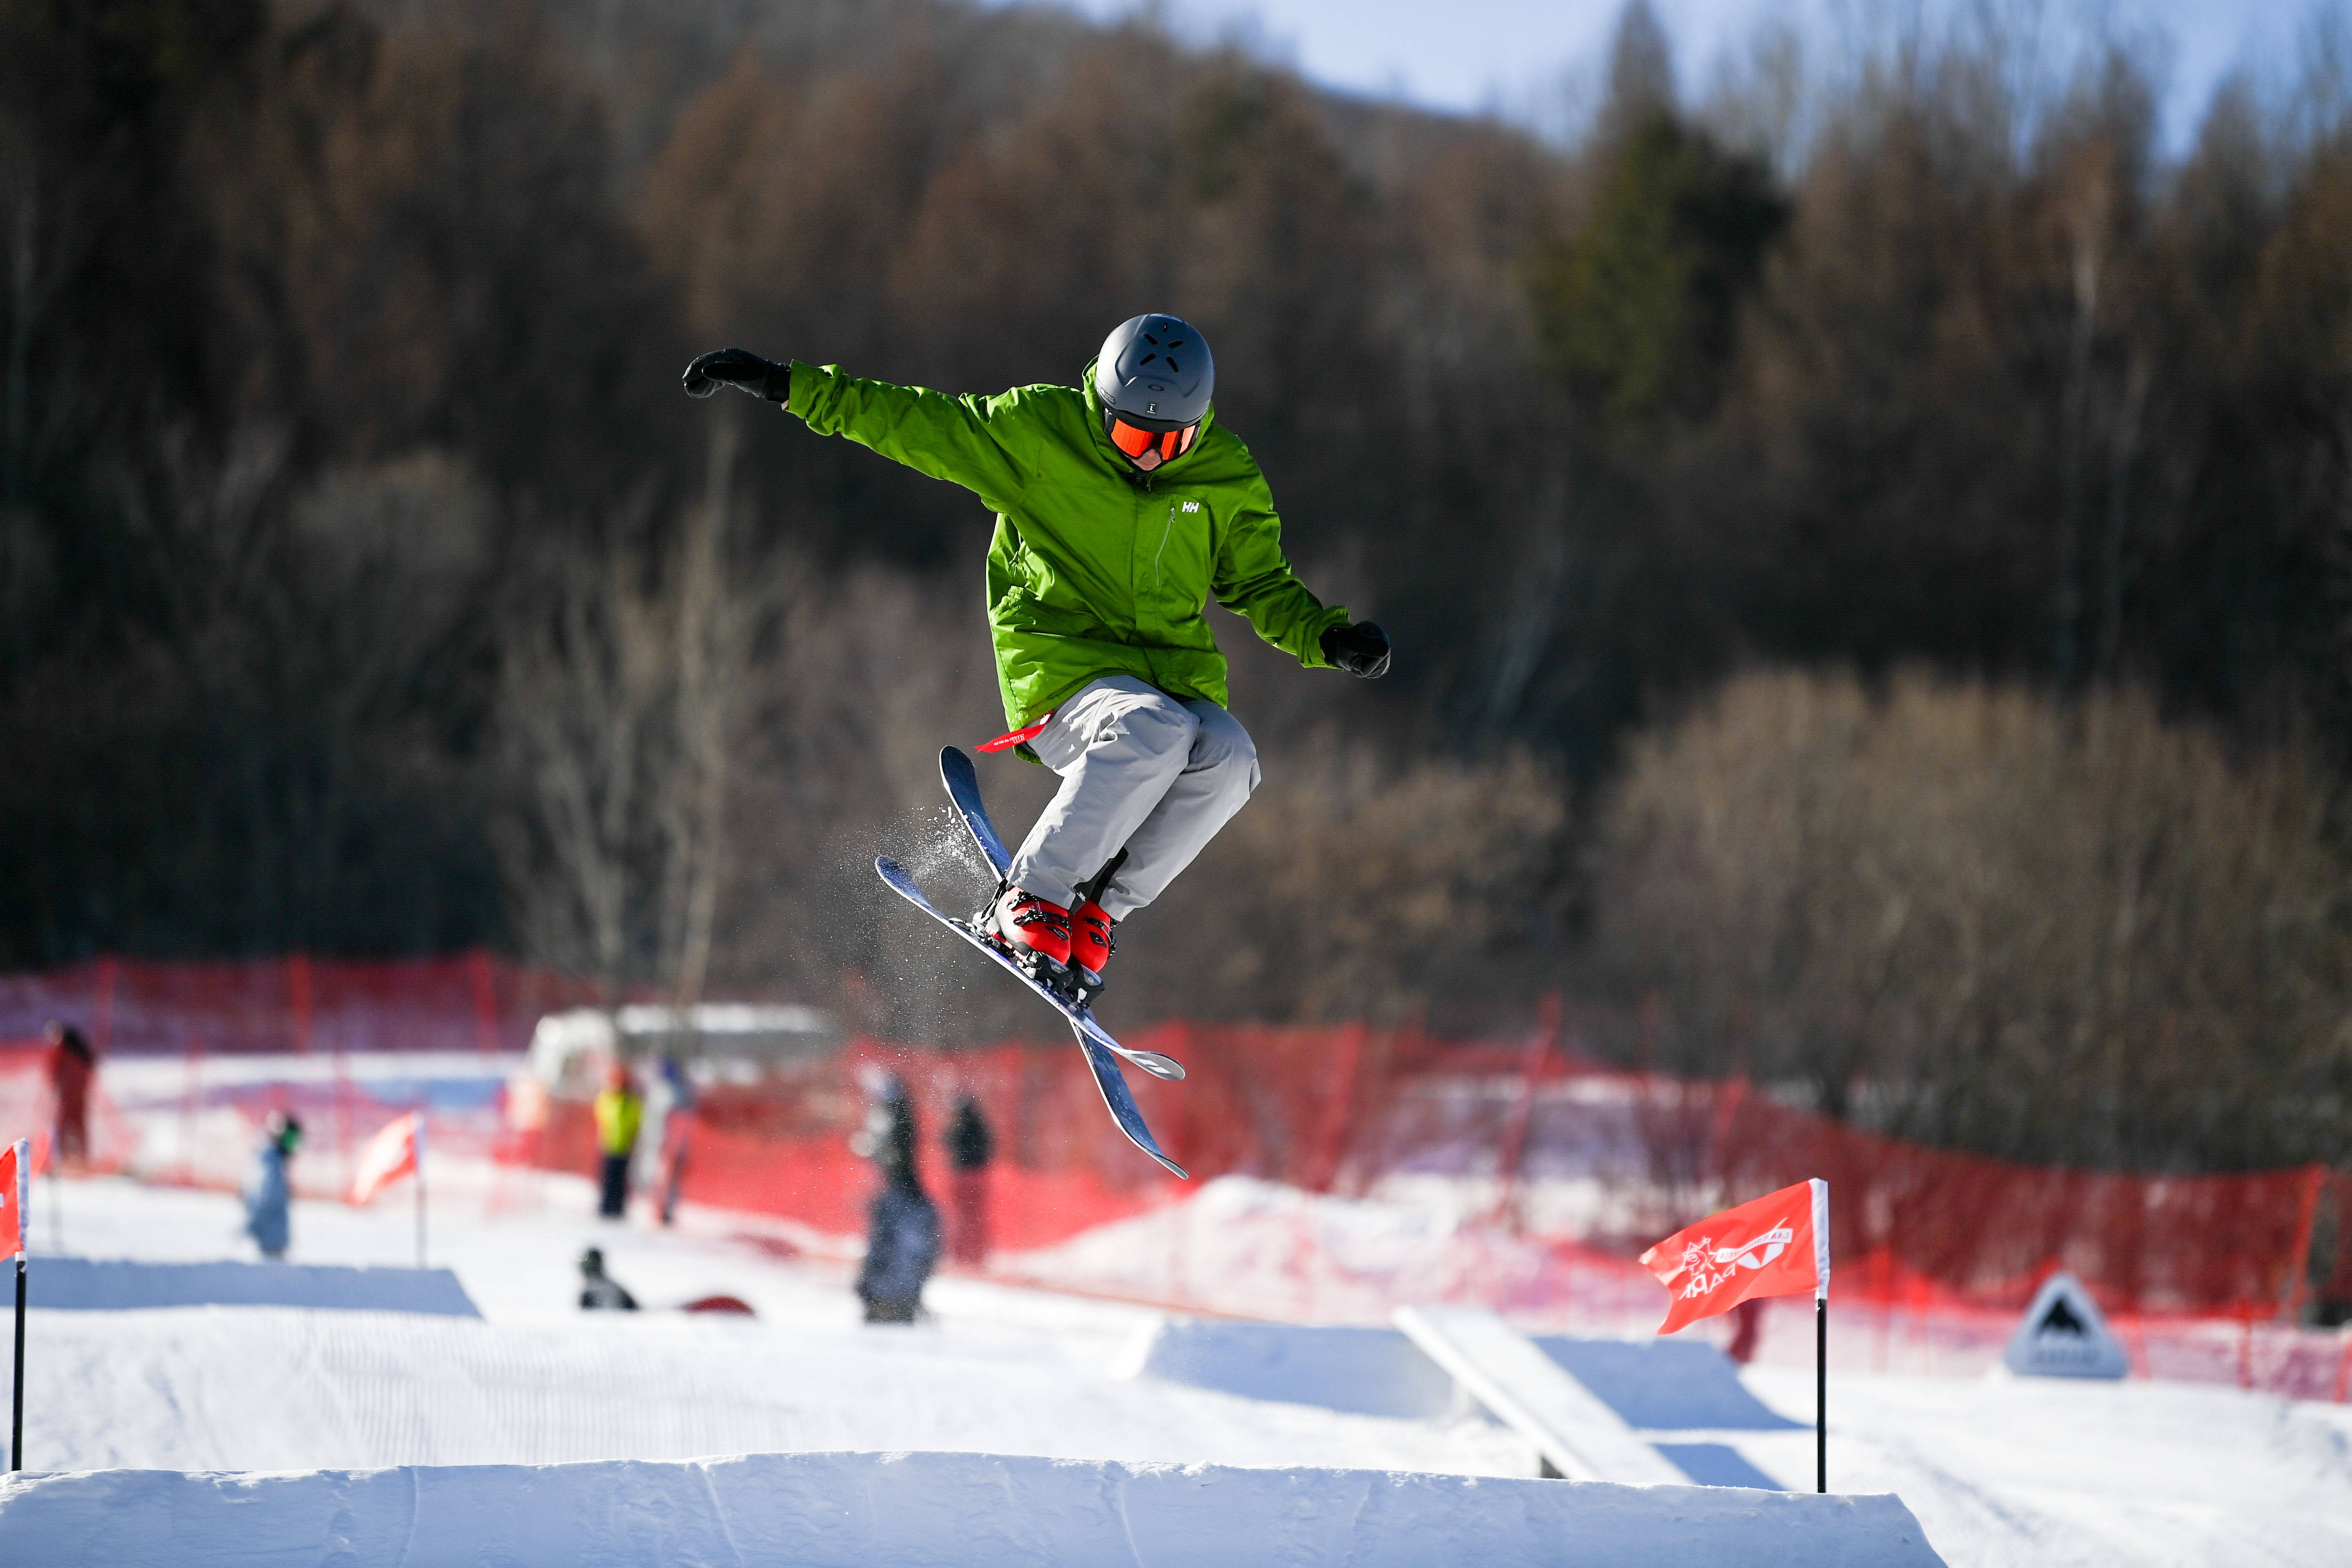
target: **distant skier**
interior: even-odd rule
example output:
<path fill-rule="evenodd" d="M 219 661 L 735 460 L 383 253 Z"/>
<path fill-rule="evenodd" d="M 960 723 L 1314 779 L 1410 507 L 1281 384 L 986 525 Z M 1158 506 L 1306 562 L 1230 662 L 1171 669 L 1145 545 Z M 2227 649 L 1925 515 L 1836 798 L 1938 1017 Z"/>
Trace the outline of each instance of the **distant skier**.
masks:
<path fill-rule="evenodd" d="M 920 1310 L 922 1287 L 936 1266 L 940 1251 L 940 1223 L 937 1209 L 922 1188 L 914 1164 L 919 1130 L 906 1084 L 893 1073 L 886 1078 L 866 1128 L 852 1139 L 853 1150 L 876 1163 L 885 1184 L 869 1206 L 866 1252 L 855 1287 L 868 1323 L 913 1323 Z"/>
<path fill-rule="evenodd" d="M 246 1230 L 267 1259 L 282 1260 L 289 1247 L 290 1237 L 290 1187 L 286 1164 L 301 1144 L 302 1128 L 298 1119 L 281 1111 L 272 1112 L 266 1125 L 264 1141 L 257 1152 L 242 1194 L 246 1209 Z"/>
<path fill-rule="evenodd" d="M 591 1247 L 584 1251 L 579 1262 L 583 1281 L 579 1303 L 582 1310 L 638 1310 L 638 1303 L 625 1289 L 605 1273 L 604 1256 L 600 1248 Z"/>
<path fill-rule="evenodd" d="M 907 1085 L 898 1074 L 868 1067 L 860 1068 L 859 1078 L 871 1100 L 864 1124 L 849 1140 L 851 1151 L 885 1170 L 902 1164 L 911 1168 L 916 1158 L 917 1121 Z"/>
<path fill-rule="evenodd" d="M 659 1223 L 666 1227 L 673 1226 L 686 1168 L 695 1097 L 692 1086 L 674 1056 L 660 1058 L 646 1096 L 644 1127 L 639 1135 L 637 1181 L 654 1194 Z"/>
<path fill-rule="evenodd" d="M 54 1146 L 61 1165 L 78 1170 L 88 1157 L 88 1117 L 89 1089 L 97 1072 L 96 1054 L 86 1037 L 71 1024 L 51 1020 L 44 1034 L 50 1049 L 47 1066 L 55 1098 Z"/>
<path fill-rule="evenodd" d="M 624 1218 L 628 1197 L 630 1165 L 643 1120 L 643 1104 L 625 1063 L 613 1062 L 607 1068 L 605 1088 L 594 1098 L 593 1110 L 601 1156 L 600 1217 Z"/>
<path fill-rule="evenodd" d="M 992 396 L 957 395 L 849 377 L 835 367 L 774 363 L 740 348 L 702 354 L 687 368 L 685 390 L 707 397 L 723 382 L 786 406 L 821 434 L 840 434 L 929 476 L 972 489 L 998 517 L 986 574 L 992 637 L 1010 732 L 982 750 L 1013 746 L 1062 775 L 1062 785 L 1016 854 L 985 923 L 1039 980 L 1074 1000 L 1099 991 L 1118 923 L 1155 900 L 1244 803 L 1260 780 L 1253 741 L 1227 710 L 1226 666 L 1203 612 L 1209 597 L 1249 619 L 1263 637 L 1307 664 L 1376 679 L 1390 668 L 1390 641 L 1378 626 L 1321 604 L 1296 577 L 1283 554 L 1271 490 L 1246 447 L 1213 419 L 1213 360 L 1199 333 L 1172 315 L 1136 316 L 1112 331 L 1076 387 L 1031 384 Z"/>
<path fill-rule="evenodd" d="M 950 1160 L 953 1216 L 950 1256 L 959 1264 L 976 1266 L 984 1263 L 990 1247 L 987 1170 L 993 1154 L 993 1138 L 976 1100 L 968 1092 L 959 1096 L 956 1108 L 941 1141 Z"/>

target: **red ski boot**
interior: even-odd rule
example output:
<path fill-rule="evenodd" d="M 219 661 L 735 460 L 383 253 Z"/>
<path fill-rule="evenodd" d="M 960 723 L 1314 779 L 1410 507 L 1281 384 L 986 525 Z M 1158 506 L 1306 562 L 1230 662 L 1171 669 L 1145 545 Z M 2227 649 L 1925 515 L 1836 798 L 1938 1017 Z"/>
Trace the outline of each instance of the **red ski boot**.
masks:
<path fill-rule="evenodd" d="M 1070 984 L 1071 931 L 1069 912 L 1063 907 L 1030 894 L 1017 887 L 1007 888 L 991 907 L 983 929 L 1009 949 L 1015 959 L 1037 979 L 1057 990 L 1067 991 Z"/>
<path fill-rule="evenodd" d="M 1115 923 L 1099 904 L 1088 899 L 1075 910 L 1071 924 L 1072 964 L 1083 1003 L 1087 1005 L 1105 984 L 1103 971 L 1116 948 Z"/>

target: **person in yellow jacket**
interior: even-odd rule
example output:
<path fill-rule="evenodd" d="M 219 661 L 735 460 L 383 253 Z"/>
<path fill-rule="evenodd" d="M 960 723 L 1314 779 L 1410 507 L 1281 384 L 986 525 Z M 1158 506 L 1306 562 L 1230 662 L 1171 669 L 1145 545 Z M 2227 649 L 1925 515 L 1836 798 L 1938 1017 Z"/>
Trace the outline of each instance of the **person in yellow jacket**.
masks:
<path fill-rule="evenodd" d="M 601 1217 L 623 1218 L 628 1195 L 629 1171 L 643 1117 L 643 1100 L 636 1091 L 626 1065 L 616 1061 L 608 1068 L 605 1087 L 593 1100 L 593 1112 L 602 1160 Z"/>

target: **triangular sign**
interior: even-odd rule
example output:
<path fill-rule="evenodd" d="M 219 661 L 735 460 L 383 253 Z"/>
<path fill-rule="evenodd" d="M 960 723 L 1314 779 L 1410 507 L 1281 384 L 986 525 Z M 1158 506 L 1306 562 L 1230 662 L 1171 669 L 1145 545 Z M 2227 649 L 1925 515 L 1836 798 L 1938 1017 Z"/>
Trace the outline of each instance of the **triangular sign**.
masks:
<path fill-rule="evenodd" d="M 2073 1275 L 2063 1272 L 2053 1275 L 2036 1294 L 2003 1358 L 2011 1372 L 2024 1375 L 2123 1378 L 2129 1371 L 2127 1355 L 2088 1293 Z"/>

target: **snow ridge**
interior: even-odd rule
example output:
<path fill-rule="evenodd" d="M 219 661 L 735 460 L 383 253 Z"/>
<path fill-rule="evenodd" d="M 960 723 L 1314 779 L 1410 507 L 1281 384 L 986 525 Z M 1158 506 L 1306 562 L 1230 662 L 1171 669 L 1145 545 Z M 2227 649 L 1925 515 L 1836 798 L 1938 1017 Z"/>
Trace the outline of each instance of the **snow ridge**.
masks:
<path fill-rule="evenodd" d="M 1412 1568 L 1458 1563 L 1575 1568 L 1734 1563 L 1752 1568 L 1908 1568 L 1942 1563 L 1899 1499 L 1319 1469 L 1269 1470 L 917 1452 L 765 1455 L 676 1461 L 258 1473 L 119 1470 L 12 1478 L 0 1484 L 0 1559 L 73 1568 L 208 1568 L 254 1563 L 402 1562 L 442 1568 L 574 1568 L 584 1563 L 739 1568 L 741 1541 L 757 1542 L 756 1560 L 818 1568 L 1004 1568 L 1046 1563 L 1195 1568 L 1271 1562 L 1301 1568 Z"/>

